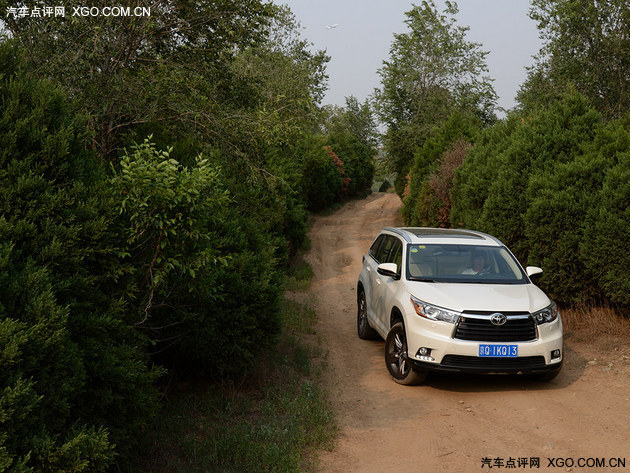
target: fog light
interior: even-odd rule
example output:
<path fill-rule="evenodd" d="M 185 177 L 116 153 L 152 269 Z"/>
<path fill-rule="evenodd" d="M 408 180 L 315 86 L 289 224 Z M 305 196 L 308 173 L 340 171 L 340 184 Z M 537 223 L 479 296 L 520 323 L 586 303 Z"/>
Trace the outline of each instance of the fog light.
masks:
<path fill-rule="evenodd" d="M 561 357 L 561 350 L 557 349 L 551 352 L 551 359 L 557 359 Z"/>
<path fill-rule="evenodd" d="M 417 351 L 416 355 L 416 359 L 427 362 L 434 362 L 435 360 L 431 355 L 431 349 L 426 347 L 422 347 Z"/>

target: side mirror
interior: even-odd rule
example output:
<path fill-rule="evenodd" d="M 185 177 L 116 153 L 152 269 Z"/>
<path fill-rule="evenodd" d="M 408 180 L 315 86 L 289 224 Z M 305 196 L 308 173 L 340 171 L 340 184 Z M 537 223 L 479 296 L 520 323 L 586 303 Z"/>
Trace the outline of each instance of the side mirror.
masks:
<path fill-rule="evenodd" d="M 539 267 L 531 266 L 527 266 L 526 271 L 527 275 L 530 277 L 538 275 L 543 273 L 543 270 Z"/>
<path fill-rule="evenodd" d="M 391 277 L 396 280 L 400 278 L 398 274 L 398 268 L 397 264 L 393 263 L 383 263 L 378 265 L 377 272 L 382 275 Z"/>

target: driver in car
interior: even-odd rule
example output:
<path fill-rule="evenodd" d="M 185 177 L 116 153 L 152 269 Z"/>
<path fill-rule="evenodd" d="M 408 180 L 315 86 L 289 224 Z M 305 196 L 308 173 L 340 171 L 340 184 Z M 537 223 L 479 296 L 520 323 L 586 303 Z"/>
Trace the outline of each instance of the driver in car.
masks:
<path fill-rule="evenodd" d="M 472 267 L 464 270 L 461 274 L 468 275 L 476 275 L 481 273 L 484 271 L 486 263 L 486 254 L 480 251 L 476 251 L 473 255 L 472 260 Z"/>

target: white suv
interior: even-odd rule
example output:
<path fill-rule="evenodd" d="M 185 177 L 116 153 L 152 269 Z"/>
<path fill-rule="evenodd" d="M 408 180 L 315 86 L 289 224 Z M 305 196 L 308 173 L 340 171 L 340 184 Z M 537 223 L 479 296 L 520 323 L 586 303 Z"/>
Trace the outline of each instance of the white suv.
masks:
<path fill-rule="evenodd" d="M 394 380 L 401 384 L 416 384 L 422 382 L 430 371 L 487 373 L 530 374 L 546 380 L 554 378 L 561 369 L 563 358 L 562 322 L 555 304 L 529 280 L 531 276 L 541 273 L 542 269 L 529 266 L 524 270 L 512 253 L 496 238 L 477 231 L 427 228 L 385 228 L 374 241 L 364 258 L 357 289 L 358 313 L 357 318 L 358 336 L 363 339 L 373 339 L 379 335 L 385 339 L 385 358 L 387 367 Z"/>

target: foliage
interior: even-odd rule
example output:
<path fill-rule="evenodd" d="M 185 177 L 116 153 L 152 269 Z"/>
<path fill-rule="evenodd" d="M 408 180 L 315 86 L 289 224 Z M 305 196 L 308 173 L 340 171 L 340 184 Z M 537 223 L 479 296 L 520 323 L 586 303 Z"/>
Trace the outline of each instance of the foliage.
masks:
<path fill-rule="evenodd" d="M 392 186 L 392 184 L 386 179 L 385 179 L 380 186 L 378 190 L 378 192 L 387 192 Z"/>
<path fill-rule="evenodd" d="M 504 120 L 499 121 L 492 126 L 481 130 L 477 136 L 474 147 L 469 151 L 464 162 L 455 172 L 453 187 L 451 191 L 452 203 L 450 222 L 454 227 L 477 228 L 483 212 L 483 207 L 489 195 L 491 185 L 495 181 L 498 170 L 501 166 L 501 160 L 504 152 L 511 143 L 511 136 L 518 127 L 522 125 L 524 118 L 511 114 Z"/>
<path fill-rule="evenodd" d="M 343 187 L 343 177 L 340 169 L 331 158 L 325 148 L 324 138 L 320 136 L 315 136 L 304 150 L 302 186 L 303 192 L 309 209 L 315 211 L 320 211 L 336 202 Z"/>
<path fill-rule="evenodd" d="M 253 375 L 240 383 L 176 385 L 170 390 L 161 415 L 157 417 L 149 433 L 152 448 L 135 471 L 203 472 L 212 471 L 237 472 L 281 472 L 292 473 L 312 470 L 315 465 L 317 450 L 330 447 L 336 430 L 326 393 L 322 386 L 320 377 L 322 368 L 321 347 L 308 343 L 303 337 L 313 332 L 317 316 L 311 308 L 286 300 L 281 304 L 285 328 L 278 344 L 265 358 Z"/>
<path fill-rule="evenodd" d="M 584 224 L 585 238 L 579 243 L 580 255 L 590 273 L 596 277 L 599 285 L 608 299 L 613 303 L 624 308 L 627 315 L 630 308 L 630 277 L 629 272 L 630 264 L 628 250 L 630 244 L 628 230 L 630 223 L 630 127 L 626 118 L 623 130 L 618 130 L 616 143 L 623 145 L 613 151 L 616 164 L 608 168 L 596 204 L 589 208 Z"/>
<path fill-rule="evenodd" d="M 518 94 L 518 99 L 522 106 L 528 110 L 560 97 L 568 84 L 573 84 L 605 117 L 620 117 L 630 108 L 630 10 L 627 0 L 613 0 L 604 2 L 593 0 L 533 0 L 530 16 L 538 25 L 544 44 L 533 67 L 529 69 L 528 78 Z"/>
<path fill-rule="evenodd" d="M 430 221 L 434 224 L 439 220 L 445 224 L 449 221 L 446 212 L 440 219 L 436 216 L 443 204 L 450 209 L 450 197 L 448 205 L 443 196 L 431 196 L 436 189 L 429 184 L 429 179 L 440 174 L 437 170 L 441 165 L 448 167 L 452 166 L 442 159 L 444 155 L 458 140 L 463 139 L 469 142 L 473 141 L 481 125 L 478 119 L 472 116 L 456 111 L 443 122 L 436 126 L 421 148 L 418 148 L 414 156 L 414 163 L 410 173 L 409 184 L 409 197 L 405 198 L 402 212 L 404 221 L 408 224 L 415 225 Z M 449 182 L 452 177 L 448 177 Z"/>
<path fill-rule="evenodd" d="M 390 50 L 390 57 L 380 70 L 382 89 L 376 92 L 377 112 L 387 128 L 384 140 L 390 170 L 397 173 L 396 188 L 400 196 L 405 184 L 404 177 L 412 166 L 414 153 L 430 135 L 432 128 L 444 120 L 455 110 L 462 110 L 475 114 L 485 122 L 492 122 L 495 96 L 487 71 L 485 60 L 487 53 L 480 50 L 480 44 L 468 42 L 465 37 L 468 27 L 456 26 L 455 17 L 458 11 L 456 3 L 447 1 L 444 13 L 439 13 L 434 3 L 426 0 L 406 13 L 409 32 L 396 35 Z"/>
<path fill-rule="evenodd" d="M 460 138 L 446 151 L 441 156 L 437 169 L 427 179 L 423 181 L 415 204 L 412 225 L 446 228 L 450 228 L 451 192 L 455 170 L 461 165 L 472 145 Z M 413 200 L 409 199 L 405 202 L 409 205 Z"/>
<path fill-rule="evenodd" d="M 93 145 L 101 155 L 113 160 L 123 134 L 141 124 L 155 122 L 174 128 L 185 126 L 207 137 L 223 131 L 225 139 L 236 139 L 233 129 L 225 119 L 233 105 L 242 106 L 257 97 L 256 91 L 228 67 L 236 51 L 258 43 L 266 37 L 266 28 L 273 13 L 273 7 L 256 0 L 221 0 L 209 2 L 167 1 L 122 1 L 107 0 L 99 2 L 99 7 L 150 7 L 152 15 L 119 17 L 100 15 L 85 21 L 69 21 L 61 17 L 47 18 L 45 22 L 37 18 L 6 16 L 6 26 L 24 52 L 30 65 L 40 74 L 58 83 L 82 104 L 91 118 L 90 127 L 93 132 Z M 64 3 L 67 12 L 84 4 L 79 1 L 69 0 Z M 15 2 L 1 0 L 0 10 L 5 11 Z"/>
<path fill-rule="evenodd" d="M 593 139 L 597 126 L 601 119 L 599 115 L 589 107 L 583 96 L 569 91 L 562 101 L 531 115 L 510 137 L 510 144 L 501 156 L 499 166 L 494 168 L 495 176 L 488 193 L 478 225 L 481 229 L 497 236 L 512 249 L 521 261 L 527 261 L 529 251 L 527 242 L 523 237 L 525 230 L 524 216 L 530 203 L 527 190 L 531 176 L 548 173 L 558 164 L 569 162 L 581 151 L 583 144 Z"/>
<path fill-rule="evenodd" d="M 265 241 L 265 234 L 249 221 L 238 216 L 233 200 L 224 188 L 220 173 L 205 157 L 197 156 L 194 166 L 185 167 L 170 157 L 168 151 L 160 151 L 147 140 L 124 155 L 121 160 L 120 171 L 111 182 L 120 197 L 120 213 L 128 225 L 126 231 L 126 255 L 135 270 L 128 283 L 134 327 L 146 331 L 156 346 L 163 363 L 189 374 L 234 373 L 249 369 L 256 354 L 270 345 L 279 329 L 278 300 L 282 287 L 278 280 L 273 254 L 274 246 Z"/>
<path fill-rule="evenodd" d="M 34 79 L 22 70 L 12 45 L 8 42 L 0 45 L 0 183 L 0 365 L 0 465 L 10 471 L 106 471 L 118 454 L 118 461 L 124 461 L 136 444 L 137 437 L 155 408 L 155 394 L 151 384 L 157 373 L 147 368 L 141 341 L 124 325 L 124 314 L 115 294 L 115 280 L 120 274 L 117 256 L 119 249 L 113 223 L 111 198 L 104 186 L 98 161 L 84 149 L 86 138 L 84 121 L 63 93 L 47 82 Z"/>
<path fill-rule="evenodd" d="M 349 197 L 363 194 L 371 187 L 374 175 L 374 166 L 373 161 L 376 154 L 377 140 L 377 133 L 370 105 L 367 101 L 362 104 L 353 96 L 346 98 L 346 107 L 330 107 L 327 111 L 329 115 L 325 122 L 325 132 L 331 147 L 343 162 L 344 171 L 350 180 L 346 193 Z"/>
<path fill-rule="evenodd" d="M 627 211 L 627 187 L 623 182 L 630 142 L 630 132 L 627 119 L 606 123 L 579 93 L 569 90 L 560 100 L 527 115 L 513 116 L 481 133 L 462 166 L 457 170 L 451 194 L 454 200 L 451 216 L 452 224 L 478 229 L 495 235 L 513 249 L 521 262 L 542 266 L 545 270 L 539 282 L 552 298 L 563 304 L 608 302 L 621 306 L 629 306 L 624 290 L 628 276 L 625 254 L 621 248 L 628 243 L 623 230 L 629 223 Z"/>
<path fill-rule="evenodd" d="M 119 212 L 130 225 L 126 230 L 126 246 L 132 267 L 137 269 L 134 287 L 139 293 L 137 297 L 140 319 L 133 322 L 136 327 L 157 326 L 153 312 L 168 307 L 168 313 L 184 320 L 190 317 L 186 309 L 173 300 L 186 300 L 190 293 L 201 291 L 207 296 L 209 304 L 217 299 L 220 290 L 219 283 L 215 278 L 218 270 L 227 264 L 227 258 L 221 255 L 221 242 L 216 230 L 229 202 L 227 192 L 221 189 L 217 170 L 212 168 L 207 159 L 199 155 L 193 168 L 185 168 L 169 156 L 169 151 L 158 151 L 148 139 L 142 144 L 133 146 L 121 159 L 120 170 L 112 180 L 112 187 L 119 196 Z M 161 320 L 158 325 L 172 326 L 183 322 L 176 320 Z M 194 284 L 203 280 L 204 287 L 199 288 Z"/>

